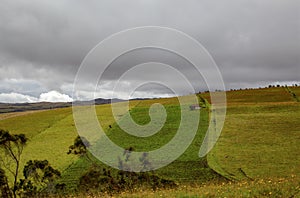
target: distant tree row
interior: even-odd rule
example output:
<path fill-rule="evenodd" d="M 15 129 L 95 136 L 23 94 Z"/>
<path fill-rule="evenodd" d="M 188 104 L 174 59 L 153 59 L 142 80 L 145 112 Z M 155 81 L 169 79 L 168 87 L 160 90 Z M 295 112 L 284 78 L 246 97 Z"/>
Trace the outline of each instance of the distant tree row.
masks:
<path fill-rule="evenodd" d="M 270 88 L 281 87 L 300 87 L 300 84 L 284 85 L 277 84 L 275 85 L 270 85 L 272 84 L 269 85 L 264 87 L 252 88 L 244 88 L 230 89 L 230 91 L 236 91 L 247 90 L 262 89 Z M 207 90 L 202 92 L 200 91 L 199 90 L 198 94 L 205 93 L 209 93 L 209 91 Z M 215 92 L 221 92 L 221 90 L 217 90 L 216 88 Z"/>

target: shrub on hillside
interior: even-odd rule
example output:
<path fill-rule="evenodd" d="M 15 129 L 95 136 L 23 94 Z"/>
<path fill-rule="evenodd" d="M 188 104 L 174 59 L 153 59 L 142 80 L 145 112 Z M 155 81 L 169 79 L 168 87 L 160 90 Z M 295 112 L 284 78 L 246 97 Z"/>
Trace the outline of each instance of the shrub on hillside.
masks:
<path fill-rule="evenodd" d="M 149 188 L 155 190 L 159 188 L 173 188 L 177 186 L 174 181 L 169 180 L 161 178 L 153 174 L 153 172 L 146 172 L 152 170 L 151 162 L 149 162 L 147 153 L 142 154 L 142 155 L 139 159 L 143 172 L 133 172 L 130 168 L 131 153 L 135 149 L 132 147 L 128 147 L 130 148 L 125 149 L 123 154 L 123 158 L 119 157 L 119 171 L 112 171 L 108 169 L 104 168 L 102 169 L 98 166 L 94 164 L 89 171 L 84 174 L 80 179 L 78 189 L 81 191 L 87 192 L 91 190 L 94 190 L 102 192 L 110 192 L 110 193 L 123 191 L 127 190 L 132 191 L 138 188 L 144 187 Z"/>
<path fill-rule="evenodd" d="M 118 171 L 114 176 L 109 169 L 105 169 L 105 168 L 101 170 L 100 168 L 93 167 L 83 175 L 80 179 L 78 189 L 82 192 L 87 192 L 91 191 L 104 192 L 114 193 L 123 191 L 127 190 L 129 191 L 133 191 L 137 188 L 150 188 L 154 190 L 164 188 L 173 188 L 177 186 L 174 181 L 169 180 L 158 177 L 158 176 L 148 172 L 142 172 L 138 173 L 125 171 Z"/>

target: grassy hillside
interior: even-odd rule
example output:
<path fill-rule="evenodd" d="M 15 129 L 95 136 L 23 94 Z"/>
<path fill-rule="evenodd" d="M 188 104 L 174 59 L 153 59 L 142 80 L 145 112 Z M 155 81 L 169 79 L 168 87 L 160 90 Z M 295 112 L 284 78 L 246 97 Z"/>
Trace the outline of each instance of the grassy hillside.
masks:
<path fill-rule="evenodd" d="M 230 91 L 226 92 L 228 105 L 237 105 L 248 104 L 265 103 L 269 103 L 276 102 L 274 103 L 285 102 L 294 102 L 293 98 L 287 91 L 284 87 L 274 87 L 272 88 L 251 89 L 243 90 Z M 209 93 L 203 93 L 205 94 L 200 94 L 210 102 L 210 98 Z"/>
<path fill-rule="evenodd" d="M 30 112 L 26 114 L 25 112 L 15 113 L 8 113 L 13 116 L 0 120 L 0 128 L 7 130 L 14 134 L 23 133 L 29 138 L 29 141 L 23 152 L 21 163 L 23 166 L 29 159 L 38 159 L 40 160 L 47 159 L 53 167 L 63 171 L 71 164 L 77 161 L 77 157 L 71 155 L 67 155 L 68 147 L 72 145 L 74 140 L 77 135 L 76 128 L 74 122 L 71 108 L 61 108 L 52 110 L 44 111 Z M 106 105 L 96 106 L 97 115 L 105 129 L 109 125 L 114 123 L 109 104 Z M 138 102 L 132 101 L 131 104 L 134 105 Z"/>
<path fill-rule="evenodd" d="M 299 98 L 300 94 L 300 87 L 290 87 L 290 91 L 291 89 L 293 93 L 294 92 Z"/>
<path fill-rule="evenodd" d="M 11 117 L 7 116 L 9 117 L 0 121 L 0 128 L 8 130 L 12 133 L 25 133 L 27 137 L 31 139 L 32 138 L 40 133 L 41 133 L 47 129 L 51 128 L 53 125 L 71 114 L 71 109 L 69 108 L 65 108 L 63 109 L 58 109 L 43 111 L 38 111 L 14 113 L 10 113 L 7 115 L 11 115 Z M 3 117 L 7 114 L 2 114 L 0 115 Z"/>
<path fill-rule="evenodd" d="M 233 180 L 250 180 L 233 184 L 227 183 L 216 185 L 208 183 L 204 186 L 189 187 L 191 182 L 202 183 L 218 177 L 206 164 L 206 159 L 199 159 L 198 153 L 208 122 L 208 111 L 204 109 L 193 113 L 200 113 L 200 126 L 196 137 L 191 145 L 183 155 L 174 162 L 167 166 L 156 171 L 160 176 L 174 180 L 183 184 L 175 191 L 159 191 L 152 196 L 182 196 L 186 194 L 193 197 L 200 193 L 209 196 L 227 196 L 231 197 L 254 196 L 269 196 L 277 190 L 278 196 L 282 193 L 284 198 L 299 190 L 300 179 L 300 160 L 299 156 L 300 134 L 300 104 L 291 93 L 295 93 L 296 97 L 300 95 L 300 87 L 289 87 L 290 91 L 282 86 L 278 88 L 269 88 L 233 91 L 227 92 L 228 107 L 225 125 L 217 144 L 208 156 L 208 165 L 219 173 Z M 84 158 L 79 158 L 65 154 L 77 135 L 71 108 L 63 108 L 43 111 L 0 114 L 0 128 L 8 130 L 13 133 L 25 133 L 30 139 L 24 151 L 22 164 L 31 159 L 46 159 L 56 168 L 63 172 L 62 181 L 68 184 L 72 188 L 76 187 L 77 178 L 91 166 L 91 162 Z M 168 114 L 164 127 L 156 134 L 147 138 L 137 138 L 129 135 L 119 128 L 112 116 L 110 104 L 96 106 L 97 116 L 110 139 L 124 148 L 133 147 L 138 151 L 157 149 L 172 139 L 177 130 L 180 119 L 180 109 L 177 98 L 160 99 L 135 101 L 130 102 L 130 114 L 138 124 L 147 124 L 150 120 L 148 113 L 151 104 L 160 103 L 164 105 Z M 200 95 L 210 101 L 209 94 L 205 93 Z M 121 112 L 118 117 L 120 120 L 125 112 Z M 145 196 L 146 191 L 135 196 Z M 98 162 L 101 166 L 107 167 L 103 164 Z"/>
<path fill-rule="evenodd" d="M 231 104 L 237 102 L 232 95 L 238 95 L 242 98 L 240 95 L 243 91 L 236 91 L 239 93 L 229 92 L 229 102 L 226 120 L 220 139 L 215 147 L 208 157 L 209 165 L 222 174 L 234 179 L 253 178 L 284 178 L 295 177 L 299 178 L 300 166 L 299 148 L 300 140 L 300 124 L 299 120 L 300 114 L 300 103 L 295 101 L 287 91 L 283 88 L 273 88 L 269 89 L 265 89 L 266 94 L 262 94 L 248 98 L 249 93 L 259 93 L 262 90 L 252 90 L 244 91 L 244 95 L 243 103 L 236 105 Z M 253 98 L 271 97 L 275 92 L 281 96 L 274 96 L 270 99 L 258 100 L 253 104 L 248 103 L 254 103 Z M 299 88 L 292 88 L 296 91 L 299 91 Z M 275 97 L 278 101 L 276 103 Z"/>
<path fill-rule="evenodd" d="M 166 99 L 144 100 L 139 102 L 131 108 L 130 113 L 133 119 L 139 124 L 144 125 L 150 122 L 149 112 L 149 108 L 152 104 L 159 103 L 163 104 L 168 115 L 165 123 L 161 130 L 154 135 L 146 138 L 132 136 L 122 130 L 116 123 L 112 124 L 112 128 L 106 127 L 106 132 L 108 136 L 113 142 L 124 148 L 134 147 L 135 151 L 149 151 L 157 149 L 169 142 L 173 138 L 177 131 L 181 119 L 180 108 L 178 101 L 176 98 Z M 200 127 L 194 140 L 183 155 L 172 163 L 167 166 L 155 171 L 156 174 L 164 178 L 170 179 L 180 183 L 193 182 L 206 182 L 220 177 L 207 166 L 206 158 L 199 158 L 198 155 L 203 138 L 208 126 L 208 109 L 204 109 L 200 111 L 193 111 L 192 114 L 200 114 L 201 119 L 199 125 Z M 71 189 L 75 187 L 78 182 L 79 176 L 89 169 L 92 164 L 88 159 L 80 159 L 75 163 L 74 163 L 64 172 L 62 180 L 63 182 L 68 183 Z M 110 168 L 104 164 L 94 159 L 94 161 L 104 168 Z M 189 131 L 189 124 L 188 122 L 185 131 Z M 188 105 L 185 111 L 190 111 Z"/>
<path fill-rule="evenodd" d="M 241 172 L 244 171 L 250 178 L 271 177 L 287 177 L 300 173 L 300 167 L 299 146 L 300 142 L 300 125 L 299 121 L 300 113 L 300 104 L 292 102 L 278 105 L 276 104 L 266 104 L 246 106 L 229 107 L 225 125 L 220 138 L 216 146 L 209 156 L 210 165 L 217 169 L 221 167 L 221 172 L 225 171 L 225 173 L 236 179 L 241 179 L 246 176 Z"/>
<path fill-rule="evenodd" d="M 205 167 L 206 158 L 201 159 L 198 157 L 199 149 L 204 137 L 208 124 L 208 111 L 204 109 L 200 111 L 193 111 L 191 116 L 193 116 L 200 113 L 200 120 L 198 132 L 192 143 L 180 158 L 179 158 L 171 164 L 156 171 L 160 176 L 177 181 L 198 181 L 208 180 L 216 176 L 212 173 L 211 173 L 209 168 Z M 167 119 L 162 129 L 152 136 L 145 138 L 132 136 L 125 132 L 117 126 L 112 126 L 114 127 L 106 132 L 111 140 L 124 148 L 132 147 L 137 151 L 149 151 L 158 149 L 170 141 L 175 135 L 178 129 L 181 120 L 180 111 L 183 106 L 180 108 L 178 101 L 173 98 L 168 100 L 161 100 L 167 112 Z M 131 115 L 138 124 L 144 125 L 151 121 L 148 115 L 150 105 L 161 101 L 159 100 L 155 100 L 153 101 L 142 101 L 130 111 Z M 188 122 L 185 126 L 184 130 L 188 132 L 190 125 Z M 185 111 L 190 111 L 188 106 Z"/>

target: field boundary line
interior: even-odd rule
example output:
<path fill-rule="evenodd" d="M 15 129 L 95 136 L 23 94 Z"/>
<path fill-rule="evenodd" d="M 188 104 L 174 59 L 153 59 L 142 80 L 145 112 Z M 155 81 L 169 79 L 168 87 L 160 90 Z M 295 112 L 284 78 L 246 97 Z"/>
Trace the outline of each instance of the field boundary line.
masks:
<path fill-rule="evenodd" d="M 300 100 L 298 96 L 297 96 L 295 92 L 294 92 L 287 86 L 285 86 L 285 90 L 289 93 L 296 102 L 300 102 Z"/>

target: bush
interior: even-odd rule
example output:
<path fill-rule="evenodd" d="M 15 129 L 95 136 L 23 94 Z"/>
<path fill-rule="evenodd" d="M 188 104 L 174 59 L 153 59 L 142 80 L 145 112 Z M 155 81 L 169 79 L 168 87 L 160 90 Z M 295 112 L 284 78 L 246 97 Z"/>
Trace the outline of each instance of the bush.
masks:
<path fill-rule="evenodd" d="M 111 172 L 113 171 L 106 169 L 102 169 L 95 167 L 93 167 L 83 175 L 80 179 L 78 189 L 82 192 L 87 192 L 94 191 L 103 192 L 116 193 L 127 190 L 133 191 L 137 188 L 145 187 L 150 188 L 154 190 L 164 188 L 173 188 L 177 186 L 174 181 L 169 180 L 161 178 L 149 172 L 142 172 L 138 173 L 125 171 L 118 171 L 114 176 Z"/>

